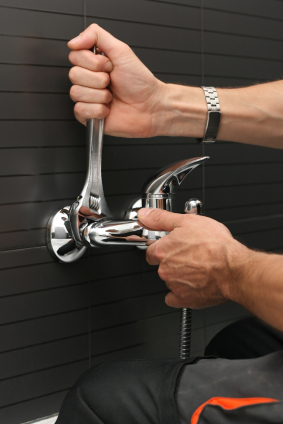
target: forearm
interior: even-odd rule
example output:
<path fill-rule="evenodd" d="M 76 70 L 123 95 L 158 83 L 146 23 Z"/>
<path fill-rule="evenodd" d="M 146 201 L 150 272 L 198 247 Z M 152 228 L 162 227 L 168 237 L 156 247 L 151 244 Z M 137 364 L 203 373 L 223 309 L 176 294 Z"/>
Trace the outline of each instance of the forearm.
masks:
<path fill-rule="evenodd" d="M 277 148 L 283 148 L 283 80 L 279 81 L 242 88 L 229 89 L 217 88 L 221 109 L 221 120 L 217 139 L 265 146 Z M 186 87 L 178 85 L 166 84 L 164 90 L 164 101 L 162 105 L 161 117 L 156 120 L 157 135 L 183 136 L 196 137 L 200 138 L 204 135 L 207 116 L 207 108 L 203 90 L 197 87 Z"/>
<path fill-rule="evenodd" d="M 247 249 L 245 254 L 241 258 L 239 255 L 238 262 L 234 256 L 233 260 L 234 264 L 232 274 L 235 276 L 231 280 L 227 294 L 228 298 L 240 304 L 264 321 L 283 332 L 283 256 L 280 255 L 257 252 Z"/>

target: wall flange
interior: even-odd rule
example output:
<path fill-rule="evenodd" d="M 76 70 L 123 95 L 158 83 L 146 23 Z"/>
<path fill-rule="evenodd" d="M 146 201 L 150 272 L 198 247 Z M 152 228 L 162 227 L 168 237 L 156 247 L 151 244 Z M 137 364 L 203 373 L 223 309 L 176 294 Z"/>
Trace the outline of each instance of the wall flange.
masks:
<path fill-rule="evenodd" d="M 55 212 L 50 218 L 47 225 L 46 234 L 47 246 L 50 252 L 53 257 L 61 262 L 66 263 L 70 263 L 75 261 L 82 257 L 87 248 L 87 247 L 83 245 L 79 246 L 74 240 L 71 232 L 71 228 L 70 224 L 69 217 L 70 206 L 67 206 L 62 209 Z"/>

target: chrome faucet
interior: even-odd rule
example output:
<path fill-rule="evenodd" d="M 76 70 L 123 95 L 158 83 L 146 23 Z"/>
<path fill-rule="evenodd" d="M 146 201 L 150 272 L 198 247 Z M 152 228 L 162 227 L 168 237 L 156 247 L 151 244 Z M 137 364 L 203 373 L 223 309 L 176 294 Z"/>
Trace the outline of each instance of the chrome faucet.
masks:
<path fill-rule="evenodd" d="M 115 220 L 112 215 L 107 205 L 103 190 L 101 171 L 104 121 L 93 119 L 87 122 L 87 171 L 85 183 L 81 193 L 71 207 L 66 207 L 54 213 L 49 221 L 47 229 L 47 245 L 52 255 L 61 262 L 72 262 L 80 258 L 88 247 L 96 247 L 110 245 L 131 245 L 146 249 L 149 245 L 168 233 L 164 231 L 151 231 L 142 227 L 137 218 L 137 210 L 141 207 L 159 208 L 169 211 L 175 211 L 175 196 L 181 183 L 190 172 L 209 158 L 207 156 L 184 160 L 168 166 L 160 170 L 146 182 L 142 191 L 142 198 L 131 205 L 125 216 L 125 220 Z M 200 213 L 201 202 L 195 198 L 185 204 L 185 213 Z"/>
<path fill-rule="evenodd" d="M 116 221 L 110 218 L 92 223 L 83 230 L 83 236 L 90 246 L 119 245 L 132 245 L 145 248 L 168 233 L 165 231 L 151 231 L 142 227 L 137 219 L 136 211 L 141 207 L 149 207 L 162 209 L 173 212 L 175 209 L 175 196 L 180 185 L 184 179 L 191 171 L 208 158 L 204 157 L 198 158 L 190 159 L 175 163 L 159 171 L 146 182 L 142 191 L 142 198 L 135 202 L 126 215 L 128 219 L 120 221 Z"/>

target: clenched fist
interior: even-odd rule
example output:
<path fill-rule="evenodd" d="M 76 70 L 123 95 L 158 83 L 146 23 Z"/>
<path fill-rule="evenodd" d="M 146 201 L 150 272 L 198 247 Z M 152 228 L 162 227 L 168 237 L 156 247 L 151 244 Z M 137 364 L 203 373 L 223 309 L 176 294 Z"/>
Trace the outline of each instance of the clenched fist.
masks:
<path fill-rule="evenodd" d="M 76 104 L 74 110 L 76 118 L 84 125 L 89 118 L 107 118 L 105 125 L 105 133 L 116 136 L 131 137 L 148 137 L 156 135 L 162 101 L 163 92 L 166 85 L 157 79 L 143 64 L 134 53 L 129 46 L 115 38 L 96 24 L 92 24 L 77 37 L 67 44 L 72 50 L 68 58 L 74 66 L 70 69 L 69 77 L 73 85 L 70 91 L 70 96 Z M 99 54 L 95 55 L 90 50 L 95 44 L 106 56 Z"/>
<path fill-rule="evenodd" d="M 150 265 L 159 265 L 158 273 L 171 291 L 165 298 L 167 305 L 178 308 L 182 307 L 201 308 L 220 304 L 232 298 L 233 285 L 238 283 L 244 264 L 247 260 L 250 250 L 233 238 L 229 230 L 222 224 L 207 217 L 195 215 L 181 215 L 157 209 L 147 209 L 139 210 L 138 215 L 140 223 L 149 229 L 169 231 L 171 232 L 147 248 L 146 258 Z"/>
<path fill-rule="evenodd" d="M 156 78 L 150 71 L 138 58 L 129 46 L 114 37 L 96 24 L 92 24 L 77 37 L 70 41 L 67 46 L 72 50 L 68 58 L 74 66 L 70 70 L 69 77 L 73 85 L 70 91 L 70 95 L 75 104 L 74 111 L 76 119 L 84 125 L 89 118 L 105 118 L 105 133 L 114 136 L 137 138 L 151 137 L 160 135 L 201 137 L 204 133 L 207 111 L 205 99 L 202 89 L 197 87 L 187 87 L 164 83 Z M 91 50 L 95 44 L 99 52 L 103 52 L 105 56 L 100 54 L 94 55 Z"/>

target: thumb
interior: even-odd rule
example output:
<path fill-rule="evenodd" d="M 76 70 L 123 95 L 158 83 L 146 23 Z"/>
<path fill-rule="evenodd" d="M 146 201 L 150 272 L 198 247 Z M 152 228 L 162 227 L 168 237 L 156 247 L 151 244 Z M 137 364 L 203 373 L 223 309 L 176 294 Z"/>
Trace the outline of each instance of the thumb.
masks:
<path fill-rule="evenodd" d="M 138 217 L 139 221 L 147 227 L 153 230 L 166 231 L 171 231 L 175 228 L 179 226 L 179 224 L 182 218 L 181 214 L 174 213 L 159 209 L 147 208 L 143 208 L 138 211 Z"/>
<path fill-rule="evenodd" d="M 68 47 L 73 50 L 90 49 L 95 45 L 102 51 L 103 51 L 110 60 L 115 58 L 121 55 L 121 52 L 125 45 L 124 43 L 114 37 L 109 33 L 96 24 L 92 24 L 87 28 L 83 32 L 73 39 L 68 42 Z"/>

